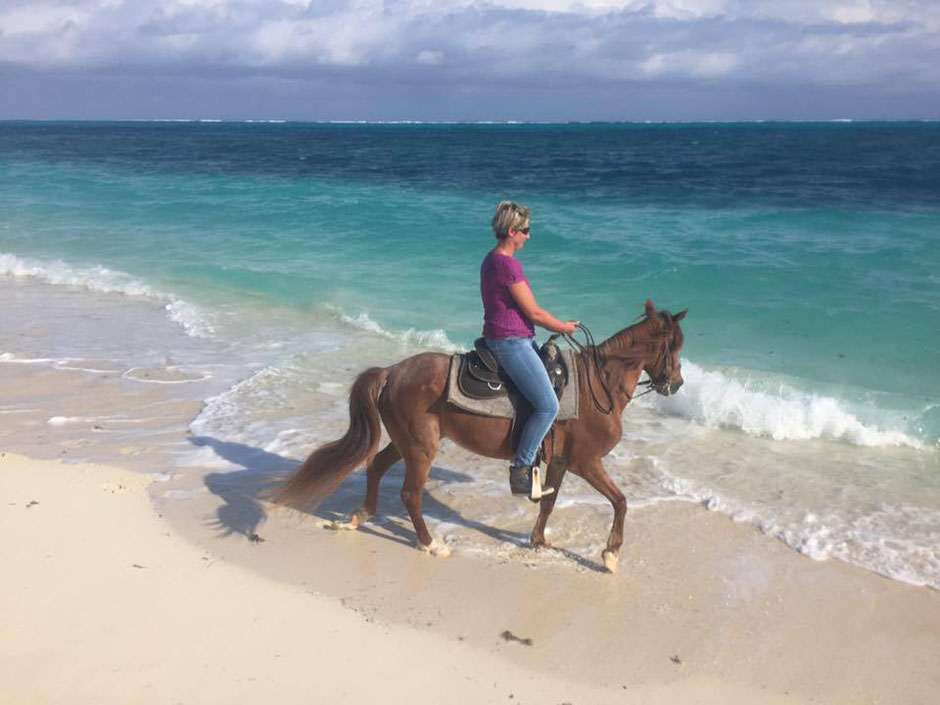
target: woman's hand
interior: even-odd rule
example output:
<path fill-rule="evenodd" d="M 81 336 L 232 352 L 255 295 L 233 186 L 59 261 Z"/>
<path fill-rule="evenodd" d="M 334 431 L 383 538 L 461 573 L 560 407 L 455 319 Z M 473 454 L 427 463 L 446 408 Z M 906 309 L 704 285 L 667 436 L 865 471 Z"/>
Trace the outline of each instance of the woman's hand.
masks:
<path fill-rule="evenodd" d="M 580 321 L 574 320 L 562 322 L 561 326 L 557 332 L 569 335 L 573 335 L 576 331 Z"/>

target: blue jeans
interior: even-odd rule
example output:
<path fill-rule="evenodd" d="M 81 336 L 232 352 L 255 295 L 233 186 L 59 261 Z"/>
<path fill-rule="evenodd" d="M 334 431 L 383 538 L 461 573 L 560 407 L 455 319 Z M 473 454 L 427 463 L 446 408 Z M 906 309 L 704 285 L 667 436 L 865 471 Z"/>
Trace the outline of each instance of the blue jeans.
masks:
<path fill-rule="evenodd" d="M 518 389 L 533 407 L 533 412 L 526 421 L 514 459 L 514 466 L 530 465 L 534 462 L 536 453 L 542 441 L 554 422 L 559 408 L 559 403 L 540 357 L 534 338 L 509 337 L 511 338 L 486 339 L 487 344 Z"/>

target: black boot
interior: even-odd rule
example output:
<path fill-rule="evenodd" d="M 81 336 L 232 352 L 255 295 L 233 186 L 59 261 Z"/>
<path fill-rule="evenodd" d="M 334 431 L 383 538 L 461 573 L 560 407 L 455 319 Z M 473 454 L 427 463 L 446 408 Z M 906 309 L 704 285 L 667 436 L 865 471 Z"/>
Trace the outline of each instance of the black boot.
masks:
<path fill-rule="evenodd" d="M 512 465 L 510 469 L 510 483 L 511 491 L 514 496 L 527 496 L 532 502 L 538 502 L 542 497 L 554 493 L 554 488 L 541 486 L 541 475 L 538 466 L 527 465 L 517 466 Z"/>
<path fill-rule="evenodd" d="M 530 495 L 532 480 L 532 465 L 522 465 L 520 466 L 510 465 L 510 487 L 513 495 L 526 496 Z"/>

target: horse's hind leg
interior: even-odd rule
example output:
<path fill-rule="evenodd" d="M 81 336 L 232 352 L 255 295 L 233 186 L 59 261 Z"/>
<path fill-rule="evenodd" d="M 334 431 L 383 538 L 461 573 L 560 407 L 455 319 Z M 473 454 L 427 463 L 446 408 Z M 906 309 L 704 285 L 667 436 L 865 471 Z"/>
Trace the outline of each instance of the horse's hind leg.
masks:
<path fill-rule="evenodd" d="M 424 487 L 439 447 L 441 435 L 439 418 L 434 414 L 411 409 L 404 405 L 405 410 L 382 418 L 393 444 L 400 452 L 405 464 L 405 477 L 400 497 L 408 511 L 416 532 L 419 548 L 436 556 L 447 556 L 451 552 L 447 546 L 435 541 L 428 530 L 421 511 Z"/>
<path fill-rule="evenodd" d="M 610 477 L 603 466 L 600 458 L 594 458 L 578 465 L 579 474 L 593 487 L 606 497 L 612 504 L 614 511 L 614 517 L 606 548 L 602 553 L 602 559 L 606 568 L 612 573 L 616 572 L 619 558 L 619 551 L 622 545 L 624 524 L 627 508 L 626 498 Z"/>
<path fill-rule="evenodd" d="M 367 487 L 365 499 L 363 505 L 350 516 L 347 522 L 337 522 L 332 526 L 337 529 L 354 530 L 367 521 L 377 513 L 379 486 L 382 478 L 387 471 L 394 463 L 401 459 L 401 455 L 393 443 L 389 444 L 377 454 L 367 468 Z"/>
<path fill-rule="evenodd" d="M 375 515 L 378 510 L 379 488 L 382 477 L 393 464 L 403 458 L 393 443 L 389 443 L 384 449 L 377 454 L 367 470 L 367 489 L 364 504 L 360 511 L 368 514 L 367 518 Z"/>
<path fill-rule="evenodd" d="M 434 540 L 427 527 L 421 511 L 424 487 L 431 467 L 431 462 L 435 453 L 427 454 L 418 451 L 405 456 L 406 470 L 405 482 L 401 491 L 402 500 L 406 507 L 412 520 L 416 532 L 419 548 L 434 555 L 443 557 L 450 554 L 450 549 L 446 545 Z"/>
<path fill-rule="evenodd" d="M 566 470 L 566 463 L 564 459 L 559 458 L 550 463 L 547 470 L 546 486 L 554 488 L 554 492 L 540 499 L 539 513 L 536 523 L 530 537 L 530 542 L 533 547 L 540 547 L 551 548 L 550 544 L 545 541 L 544 532 L 547 522 L 559 493 L 561 484 Z"/>

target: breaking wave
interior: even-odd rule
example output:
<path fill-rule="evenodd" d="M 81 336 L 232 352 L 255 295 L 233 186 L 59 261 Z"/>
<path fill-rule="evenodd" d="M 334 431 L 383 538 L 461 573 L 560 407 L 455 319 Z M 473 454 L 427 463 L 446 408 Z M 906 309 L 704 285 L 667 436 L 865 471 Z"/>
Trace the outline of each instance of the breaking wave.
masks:
<path fill-rule="evenodd" d="M 462 348 L 451 341 L 442 329 L 424 331 L 410 328 L 402 332 L 394 332 L 385 329 L 365 313 L 359 313 L 355 318 L 337 310 L 336 313 L 342 322 L 355 328 L 376 334 L 382 337 L 407 345 L 433 349 L 452 353 L 462 351 Z"/>
<path fill-rule="evenodd" d="M 889 427 L 899 422 L 886 418 L 885 426 L 863 422 L 840 401 L 834 398 L 801 391 L 781 384 L 773 391 L 761 388 L 760 384 L 746 380 L 741 381 L 718 371 L 709 371 L 687 360 L 683 360 L 683 375 L 685 382 L 680 393 L 672 397 L 646 396 L 638 400 L 641 405 L 650 406 L 665 414 L 690 420 L 709 428 L 737 429 L 753 436 L 769 437 L 775 440 L 802 440 L 821 439 L 841 441 L 863 446 L 903 446 L 921 448 L 924 444 L 901 429 Z"/>
<path fill-rule="evenodd" d="M 213 326 L 207 321 L 205 313 L 197 307 L 171 294 L 162 292 L 128 274 L 98 265 L 85 267 L 74 266 L 61 261 L 46 261 L 20 257 L 7 253 L 0 253 L 0 274 L 16 278 L 30 278 L 54 285 L 81 288 L 92 292 L 113 294 L 150 299 L 163 305 L 169 319 L 180 325 L 190 335 L 196 337 L 211 337 L 214 332 Z"/>

